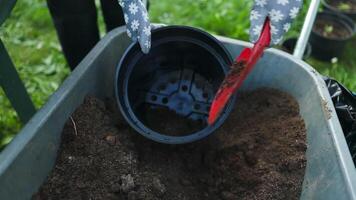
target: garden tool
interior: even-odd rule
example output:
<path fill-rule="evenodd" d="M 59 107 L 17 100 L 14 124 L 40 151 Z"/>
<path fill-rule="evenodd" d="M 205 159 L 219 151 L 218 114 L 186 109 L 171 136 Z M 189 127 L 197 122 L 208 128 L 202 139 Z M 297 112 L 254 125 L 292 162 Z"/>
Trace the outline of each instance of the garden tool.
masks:
<path fill-rule="evenodd" d="M 271 41 L 271 27 L 269 18 L 266 18 L 263 28 L 262 32 L 258 40 L 252 48 L 245 48 L 241 53 L 235 60 L 231 67 L 230 71 L 223 81 L 215 96 L 210 109 L 208 121 L 209 125 L 214 124 L 232 95 L 237 91 L 262 55 L 265 48 L 269 46 Z"/>

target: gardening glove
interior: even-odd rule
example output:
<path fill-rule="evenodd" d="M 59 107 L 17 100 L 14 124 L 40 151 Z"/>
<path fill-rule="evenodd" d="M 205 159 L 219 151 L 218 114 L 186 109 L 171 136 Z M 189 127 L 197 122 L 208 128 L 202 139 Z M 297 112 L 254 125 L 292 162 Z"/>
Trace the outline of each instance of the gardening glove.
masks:
<path fill-rule="evenodd" d="M 141 0 L 119 0 L 119 3 L 123 10 L 125 23 L 126 23 L 127 33 L 127 34 L 132 40 L 134 42 L 138 41 L 141 47 L 143 53 L 148 53 L 151 47 L 151 28 L 149 19 L 147 11 L 144 4 Z"/>
<path fill-rule="evenodd" d="M 251 23 L 250 30 L 250 41 L 254 43 L 259 39 L 264 23 L 267 17 L 270 19 L 271 27 L 271 45 L 275 45 L 281 42 L 285 33 L 290 29 L 292 21 L 296 18 L 303 4 L 303 0 L 254 0 L 254 4 L 250 14 L 250 19 Z"/>

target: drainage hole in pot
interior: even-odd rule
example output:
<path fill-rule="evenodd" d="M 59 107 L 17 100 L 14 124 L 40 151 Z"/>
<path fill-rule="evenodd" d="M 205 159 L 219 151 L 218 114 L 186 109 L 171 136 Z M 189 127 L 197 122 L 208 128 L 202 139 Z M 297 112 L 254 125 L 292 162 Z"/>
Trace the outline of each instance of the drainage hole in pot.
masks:
<path fill-rule="evenodd" d="M 207 92 L 204 92 L 203 94 L 203 98 L 207 99 L 209 96 Z"/>
<path fill-rule="evenodd" d="M 165 96 L 162 100 L 163 105 L 164 104 L 167 104 L 168 102 L 168 98 L 166 97 Z"/>
<path fill-rule="evenodd" d="M 184 85 L 182 87 L 182 91 L 186 92 L 188 90 L 188 86 Z"/>

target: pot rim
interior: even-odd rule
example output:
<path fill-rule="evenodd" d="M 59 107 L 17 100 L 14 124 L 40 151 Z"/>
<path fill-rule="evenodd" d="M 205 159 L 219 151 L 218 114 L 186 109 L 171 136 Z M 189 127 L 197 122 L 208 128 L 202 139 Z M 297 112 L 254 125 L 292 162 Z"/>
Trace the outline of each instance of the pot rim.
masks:
<path fill-rule="evenodd" d="M 329 9 L 335 12 L 343 13 L 348 14 L 355 14 L 356 16 L 356 11 L 344 11 L 337 8 L 331 5 L 326 1 L 328 0 L 322 0 L 322 2 L 323 6 L 324 6 Z M 356 0 L 355 3 L 356 5 Z"/>

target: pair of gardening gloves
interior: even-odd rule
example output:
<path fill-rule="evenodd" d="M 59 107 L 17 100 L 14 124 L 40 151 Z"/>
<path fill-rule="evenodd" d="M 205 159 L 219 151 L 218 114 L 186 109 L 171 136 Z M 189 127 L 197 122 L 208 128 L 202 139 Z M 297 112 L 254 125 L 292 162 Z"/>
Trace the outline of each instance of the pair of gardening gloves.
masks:
<path fill-rule="evenodd" d="M 270 19 L 271 25 L 271 44 L 275 45 L 281 42 L 284 34 L 288 31 L 291 26 L 292 21 L 296 18 L 302 6 L 303 0 L 254 0 L 254 4 L 250 14 L 250 18 L 251 24 L 249 33 L 251 42 L 255 43 L 258 39 L 260 35 L 265 21 L 267 17 Z M 146 8 L 144 4 L 141 0 L 119 0 L 119 3 L 123 10 L 128 35 L 134 42 L 138 41 L 144 54 L 148 53 L 151 47 L 151 26 Z"/>

